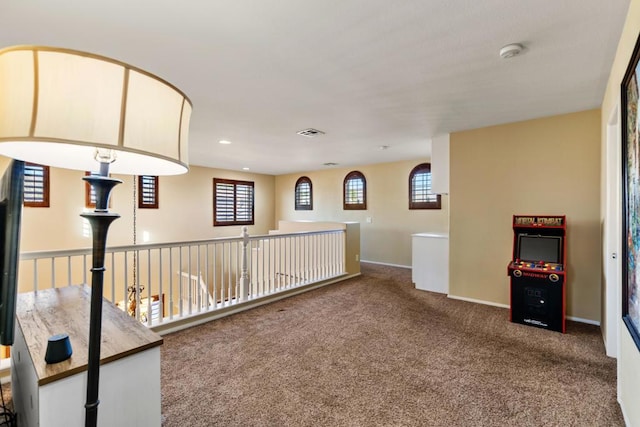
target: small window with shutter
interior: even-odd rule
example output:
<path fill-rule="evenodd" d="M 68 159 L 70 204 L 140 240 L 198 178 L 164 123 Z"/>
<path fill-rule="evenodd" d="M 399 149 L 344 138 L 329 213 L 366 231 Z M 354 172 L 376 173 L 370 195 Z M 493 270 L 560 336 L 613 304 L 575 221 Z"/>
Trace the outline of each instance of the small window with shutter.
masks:
<path fill-rule="evenodd" d="M 313 210 L 313 204 L 312 185 L 311 181 L 308 177 L 304 176 L 298 179 L 295 185 L 295 210 Z"/>
<path fill-rule="evenodd" d="M 343 184 L 343 210 L 367 210 L 366 193 L 366 180 L 363 174 L 358 171 L 352 171 L 346 175 Z"/>
<path fill-rule="evenodd" d="M 441 209 L 441 196 L 431 192 L 431 172 L 429 163 L 422 163 L 413 168 L 409 176 L 409 209 Z"/>
<path fill-rule="evenodd" d="M 213 200 L 214 222 L 214 226 L 243 225 L 254 225 L 254 183 L 250 181 L 242 181 L 214 178 L 214 195 Z"/>
<path fill-rule="evenodd" d="M 153 176 L 143 175 L 138 177 L 138 207 L 143 208 L 158 209 L 159 205 L 158 194 L 158 176 Z"/>
<path fill-rule="evenodd" d="M 24 207 L 49 207 L 49 167 L 37 164 L 29 163 L 25 162 L 24 175 Z"/>

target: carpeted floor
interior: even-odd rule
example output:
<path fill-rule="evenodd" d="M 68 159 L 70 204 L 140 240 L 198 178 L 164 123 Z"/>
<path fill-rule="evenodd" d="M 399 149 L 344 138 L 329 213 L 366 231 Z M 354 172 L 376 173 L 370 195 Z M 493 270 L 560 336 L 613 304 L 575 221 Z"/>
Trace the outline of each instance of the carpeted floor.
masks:
<path fill-rule="evenodd" d="M 443 295 L 414 290 L 409 270 L 362 263 L 363 276 L 167 336 L 162 349 L 162 398 L 163 426 L 431 426 L 624 426 L 616 395 L 616 361 L 605 356 L 599 327 L 569 322 L 566 335 L 508 322 L 508 310 L 449 299 Z"/>

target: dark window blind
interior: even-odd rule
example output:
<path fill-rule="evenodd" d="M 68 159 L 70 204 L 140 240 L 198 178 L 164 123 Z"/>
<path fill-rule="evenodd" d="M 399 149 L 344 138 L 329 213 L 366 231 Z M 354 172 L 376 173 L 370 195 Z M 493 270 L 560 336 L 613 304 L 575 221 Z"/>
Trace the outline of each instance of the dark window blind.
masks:
<path fill-rule="evenodd" d="M 33 207 L 49 207 L 49 168 L 50 167 L 31 163 L 25 163 L 24 178 L 24 206 Z"/>
<path fill-rule="evenodd" d="M 313 210 L 312 195 L 312 185 L 311 180 L 307 177 L 302 177 L 297 180 L 295 188 L 295 210 Z"/>
<path fill-rule="evenodd" d="M 360 172 L 356 171 L 352 171 L 345 177 L 343 189 L 343 208 L 347 210 L 366 210 L 366 181 L 364 175 Z"/>
<path fill-rule="evenodd" d="M 138 177 L 138 208 L 149 208 L 156 209 L 159 207 L 158 194 L 158 176 L 153 176 L 144 175 Z"/>
<path fill-rule="evenodd" d="M 254 225 L 254 183 L 247 181 L 239 181 L 214 178 L 214 225 L 218 226 L 231 225 Z"/>
<path fill-rule="evenodd" d="M 441 209 L 441 196 L 431 192 L 431 179 L 432 177 L 429 163 L 424 163 L 417 166 L 411 171 L 409 179 L 409 209 Z"/>

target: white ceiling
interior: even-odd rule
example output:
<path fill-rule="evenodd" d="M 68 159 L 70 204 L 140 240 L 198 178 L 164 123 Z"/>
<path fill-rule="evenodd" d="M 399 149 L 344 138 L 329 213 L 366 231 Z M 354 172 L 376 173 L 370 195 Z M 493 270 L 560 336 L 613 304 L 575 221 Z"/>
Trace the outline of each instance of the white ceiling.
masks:
<path fill-rule="evenodd" d="M 438 134 L 595 108 L 600 105 L 629 2 L 625 0 L 177 0 L 0 0 L 0 47 L 22 44 L 48 45 L 88 51 L 121 60 L 151 72 L 173 83 L 189 96 L 194 106 L 190 135 L 190 164 L 238 170 L 248 166 L 253 173 L 279 174 L 323 169 L 326 161 L 345 167 L 430 156 L 430 138 Z M 524 54 L 508 60 L 499 59 L 498 51 L 503 45 L 516 42 L 526 45 Z M 299 136 L 296 132 L 311 127 L 327 133 L 314 138 Z M 221 139 L 233 141 L 230 146 L 217 143 Z"/>

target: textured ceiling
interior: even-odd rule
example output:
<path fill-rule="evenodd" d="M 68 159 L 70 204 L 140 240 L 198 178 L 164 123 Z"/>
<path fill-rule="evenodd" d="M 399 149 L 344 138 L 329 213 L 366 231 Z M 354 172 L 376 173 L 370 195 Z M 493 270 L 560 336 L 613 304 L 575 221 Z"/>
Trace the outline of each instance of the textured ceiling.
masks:
<path fill-rule="evenodd" d="M 190 164 L 237 170 L 247 167 L 253 172 L 276 174 L 323 169 L 324 162 L 336 162 L 342 167 L 430 156 L 430 138 L 438 134 L 595 108 L 600 105 L 629 2 L 625 0 L 535 0 L 517 1 L 491 0 L 223 0 L 113 0 L 102 2 L 79 0 L 0 0 L 0 47 L 21 44 L 49 45 L 87 51 L 118 59 L 159 75 L 184 91 L 193 102 L 190 142 Z M 524 54 L 505 61 L 497 55 L 502 45 L 518 42 L 526 47 Z M 297 135 L 297 131 L 311 127 L 326 133 L 313 139 Z M 232 141 L 229 146 L 217 143 L 221 139 Z"/>

